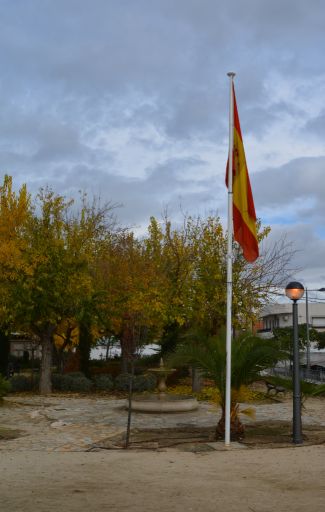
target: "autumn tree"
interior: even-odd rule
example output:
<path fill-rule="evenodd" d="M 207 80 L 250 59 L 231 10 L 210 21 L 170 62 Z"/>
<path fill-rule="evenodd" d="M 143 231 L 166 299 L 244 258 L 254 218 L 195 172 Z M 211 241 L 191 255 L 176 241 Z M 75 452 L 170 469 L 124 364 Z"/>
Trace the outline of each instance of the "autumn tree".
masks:
<path fill-rule="evenodd" d="M 51 382 L 50 373 L 52 361 L 53 336 L 57 327 L 63 318 L 74 316 L 80 294 L 84 293 L 90 285 L 88 277 L 80 260 L 75 260 L 66 243 L 66 215 L 71 203 L 67 203 L 62 196 L 55 196 L 52 191 L 45 189 L 38 194 L 38 203 L 35 207 L 33 214 L 27 223 L 25 235 L 26 246 L 24 253 L 24 259 L 28 266 L 29 270 L 20 272 L 13 289 L 11 306 L 15 314 L 16 320 L 21 327 L 31 331 L 39 337 L 42 348 L 42 358 L 40 380 L 40 392 L 45 393 L 51 392 Z"/>
<path fill-rule="evenodd" d="M 79 340 L 79 330 L 77 322 L 75 318 L 64 318 L 59 324 L 56 328 L 53 336 L 54 342 L 54 349 L 55 351 L 58 370 L 62 373 L 64 368 L 64 364 L 65 354 L 71 352 L 74 348 L 78 346 Z"/>
<path fill-rule="evenodd" d="M 31 216 L 31 199 L 24 184 L 17 193 L 13 190 L 12 179 L 9 175 L 5 175 L 3 183 L 0 187 L 0 323 L 5 331 L 9 328 L 13 318 L 11 309 L 8 307 L 12 284 L 20 273 L 25 271 L 27 274 L 30 269 L 24 257 L 26 246 L 25 232 L 27 223 Z"/>
<path fill-rule="evenodd" d="M 207 335 L 215 335 L 226 322 L 226 278 L 227 236 L 218 217 L 212 216 L 205 218 L 185 216 L 182 225 L 172 229 L 170 221 L 166 216 L 162 225 L 152 218 L 149 226 L 147 243 L 154 253 L 157 272 L 164 274 L 165 299 L 167 304 L 165 334 L 170 329 L 179 336 L 179 331 L 195 328 L 204 329 Z M 260 306 L 269 299 L 270 295 L 285 279 L 290 270 L 290 263 L 292 256 L 291 246 L 283 239 L 268 248 L 262 246 L 270 231 L 268 227 L 263 228 L 258 223 L 258 237 L 261 248 L 261 255 L 255 264 L 249 264 L 243 257 L 239 246 L 234 243 L 233 264 L 233 324 L 237 329 L 251 328 Z"/>
<path fill-rule="evenodd" d="M 162 353 L 167 352 L 175 347 L 178 341 L 182 330 L 188 323 L 191 310 L 192 284 L 192 279 L 194 271 L 194 263 L 196 250 L 193 246 L 193 237 L 191 240 L 191 229 L 186 219 L 184 225 L 180 228 L 173 229 L 170 221 L 166 214 L 162 225 L 152 216 L 148 229 L 148 234 L 145 240 L 146 250 L 149 255 L 156 274 L 159 278 L 159 284 L 164 314 L 163 313 L 164 322 L 161 339 Z"/>
<path fill-rule="evenodd" d="M 60 324 L 67 319 L 75 319 L 78 323 L 85 304 L 91 302 L 95 288 L 93 275 L 97 249 L 103 238 L 106 227 L 101 225 L 109 210 L 105 208 L 90 207 L 84 202 L 80 212 L 74 213 L 72 209 L 72 201 L 67 201 L 49 189 L 41 189 L 37 197 L 32 214 L 25 225 L 23 261 L 25 266 L 18 272 L 13 284 L 10 297 L 10 305 L 19 326 L 37 335 L 42 345 L 42 356 L 40 380 L 40 392 L 45 393 L 51 392 L 51 383 L 50 372 L 52 360 L 53 338 Z"/>
<path fill-rule="evenodd" d="M 139 346 L 159 337 L 164 318 L 164 307 L 163 294 L 164 290 L 161 284 L 161 277 L 153 263 L 152 255 L 142 240 L 137 240 L 132 233 L 126 230 L 113 238 L 108 249 L 101 262 L 102 279 L 109 299 L 105 313 L 107 334 L 115 336 L 120 341 L 122 352 L 122 367 L 125 372 L 127 368 L 127 363 L 132 357 Z"/>
<path fill-rule="evenodd" d="M 78 327 L 79 338 L 77 348 L 81 371 L 89 376 L 89 362 L 91 349 L 107 330 L 107 310 L 111 301 L 105 282 L 105 277 L 103 273 L 103 261 L 105 261 L 114 240 L 118 239 L 125 230 L 118 225 L 115 214 L 115 210 L 118 205 L 109 202 L 101 205 L 98 198 L 94 198 L 91 204 L 89 202 L 86 193 L 81 197 L 81 209 L 79 214 L 70 219 L 68 227 L 68 244 L 76 259 L 81 258 L 87 269 L 87 273 L 92 285 L 85 294 L 81 297 L 75 317 Z"/>

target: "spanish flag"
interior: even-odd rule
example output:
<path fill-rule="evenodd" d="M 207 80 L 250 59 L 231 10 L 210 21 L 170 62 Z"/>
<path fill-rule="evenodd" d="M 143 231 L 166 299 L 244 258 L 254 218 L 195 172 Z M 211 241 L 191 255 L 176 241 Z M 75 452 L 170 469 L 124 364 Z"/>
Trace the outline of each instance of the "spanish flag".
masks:
<path fill-rule="evenodd" d="M 258 244 L 256 230 L 256 217 L 254 204 L 248 172 L 245 155 L 241 131 L 236 101 L 234 86 L 232 88 L 233 93 L 234 119 L 233 148 L 233 215 L 234 239 L 239 243 L 242 248 L 244 258 L 249 262 L 254 262 L 259 256 Z M 228 165 L 227 163 L 226 184 L 228 187 Z"/>

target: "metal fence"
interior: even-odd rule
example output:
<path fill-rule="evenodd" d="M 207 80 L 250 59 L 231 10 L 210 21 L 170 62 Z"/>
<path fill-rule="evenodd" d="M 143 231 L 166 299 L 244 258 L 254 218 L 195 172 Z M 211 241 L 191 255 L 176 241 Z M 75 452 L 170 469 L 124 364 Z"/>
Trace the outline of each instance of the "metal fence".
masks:
<path fill-rule="evenodd" d="M 325 368 L 317 369 L 317 370 L 300 367 L 300 379 L 306 381 L 312 382 L 320 384 L 325 382 Z M 292 369 L 289 367 L 275 367 L 268 372 L 272 375 L 291 378 L 292 376 Z"/>

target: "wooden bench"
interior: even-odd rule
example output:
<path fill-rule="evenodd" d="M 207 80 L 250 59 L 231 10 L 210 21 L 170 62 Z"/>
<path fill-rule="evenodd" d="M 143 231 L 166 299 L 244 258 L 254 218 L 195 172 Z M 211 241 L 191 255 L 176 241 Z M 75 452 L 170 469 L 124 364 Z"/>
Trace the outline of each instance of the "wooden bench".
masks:
<path fill-rule="evenodd" d="M 265 381 L 265 383 L 267 387 L 267 394 L 270 394 L 272 390 L 273 391 L 276 396 L 278 393 L 285 393 L 286 389 L 284 387 L 276 385 L 268 381 Z"/>

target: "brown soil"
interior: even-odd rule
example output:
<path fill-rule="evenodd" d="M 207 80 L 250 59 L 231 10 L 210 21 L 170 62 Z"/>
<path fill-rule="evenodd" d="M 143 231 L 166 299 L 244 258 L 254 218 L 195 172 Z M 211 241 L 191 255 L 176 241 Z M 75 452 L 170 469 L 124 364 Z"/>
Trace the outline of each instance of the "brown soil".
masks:
<path fill-rule="evenodd" d="M 190 445 L 193 452 L 198 451 L 202 451 L 206 448 L 202 445 L 208 444 L 213 449 L 212 445 L 215 441 L 215 428 L 211 427 L 182 427 L 180 428 L 150 429 L 136 429 L 132 430 L 129 445 L 129 449 L 138 449 L 157 450 L 165 448 L 175 447 L 182 448 Z M 252 448 L 257 448 L 261 447 L 268 448 L 292 447 L 292 427 L 291 423 L 280 421 L 267 422 L 258 422 L 246 426 L 244 438 L 239 441 L 242 445 Z M 325 428 L 318 425 L 309 425 L 304 427 L 303 441 L 305 446 L 325 444 Z M 120 449 L 125 447 L 125 435 L 119 435 L 108 438 L 92 446 L 89 451 L 98 451 L 101 449 Z"/>

